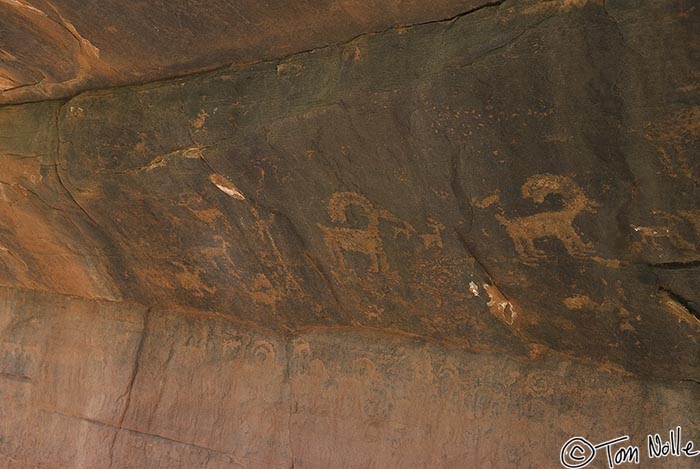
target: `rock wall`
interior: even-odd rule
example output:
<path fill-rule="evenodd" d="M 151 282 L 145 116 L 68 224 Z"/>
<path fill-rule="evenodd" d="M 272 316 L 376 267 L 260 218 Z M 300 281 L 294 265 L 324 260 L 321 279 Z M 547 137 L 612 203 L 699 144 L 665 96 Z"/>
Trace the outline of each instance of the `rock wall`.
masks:
<path fill-rule="evenodd" d="M 646 435 L 682 426 L 685 437 L 700 442 L 700 278 L 700 162 L 699 11 L 691 2 L 621 2 L 502 2 L 441 21 L 388 30 L 276 60 L 142 85 L 88 91 L 70 99 L 0 107 L 0 464 L 14 467 L 557 467 L 563 442 L 578 434 L 595 443 L 626 434 L 643 449 L 643 467 L 692 467 L 693 458 L 646 459 Z"/>
<path fill-rule="evenodd" d="M 533 361 L 491 352 L 476 352 L 405 335 L 347 327 L 311 327 L 288 335 L 241 323 L 227 316 L 199 311 L 150 308 L 127 302 L 107 302 L 2 288 L 0 292 L 2 315 L 0 435 L 3 467 L 111 467 L 252 468 L 327 467 L 557 467 L 560 448 L 570 436 L 580 434 L 597 443 L 618 435 L 630 435 L 640 446 L 648 433 L 663 433 L 680 424 L 686 435 L 697 435 L 697 382 L 659 383 L 644 381 L 552 354 Z M 692 459 L 669 466 L 669 461 L 653 461 L 643 467 L 692 467 Z"/>

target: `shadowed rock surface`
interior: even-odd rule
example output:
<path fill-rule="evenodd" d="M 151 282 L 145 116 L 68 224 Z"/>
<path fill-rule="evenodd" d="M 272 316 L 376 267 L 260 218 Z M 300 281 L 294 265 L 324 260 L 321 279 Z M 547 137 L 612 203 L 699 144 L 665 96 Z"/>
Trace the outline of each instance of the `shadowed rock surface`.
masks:
<path fill-rule="evenodd" d="M 440 0 L 428 2 L 417 0 L 286 0 L 273 2 L 254 0 L 180 0 L 176 2 L 160 0 L 110 0 L 88 3 L 78 0 L 0 0 L 0 103 L 32 101 L 69 96 L 86 89 L 151 81 L 209 70 L 233 63 L 247 64 L 280 58 L 301 51 L 347 41 L 356 36 L 393 27 L 437 20 L 459 15 L 489 3 L 483 0 Z"/>
<path fill-rule="evenodd" d="M 169 64 L 130 76 L 114 57 L 109 73 L 50 88 L 45 94 L 58 97 L 86 87 L 148 80 L 233 62 L 255 62 L 165 81 L 84 92 L 70 99 L 0 106 L 0 466 L 20 467 L 557 467 L 561 444 L 574 435 L 597 443 L 624 434 L 642 449 L 643 467 L 693 467 L 693 459 L 646 460 L 646 436 L 682 425 L 685 438 L 700 442 L 700 159 L 700 16 L 694 3 L 618 1 L 508 2 L 477 8 L 470 4 L 397 8 L 390 2 L 355 21 L 314 19 L 324 28 L 286 43 L 275 36 L 316 27 L 300 20 L 261 35 L 246 27 L 221 50 L 215 42 L 191 49 L 191 61 L 177 59 L 178 42 L 146 48 L 138 25 L 113 54 L 141 51 L 130 63 L 137 69 L 149 54 L 158 50 Z M 99 17 L 65 3 L 50 9 L 86 37 L 107 22 L 127 21 L 106 8 Z M 29 2 L 5 0 L 0 6 L 28 15 Z M 201 21 L 225 21 L 209 5 Z M 33 99 L 45 92 L 35 86 L 19 99 Z M 383 30 L 321 48 L 365 31 Z M 385 29 L 402 21 L 425 24 Z M 310 48 L 280 60 L 259 61 Z"/>

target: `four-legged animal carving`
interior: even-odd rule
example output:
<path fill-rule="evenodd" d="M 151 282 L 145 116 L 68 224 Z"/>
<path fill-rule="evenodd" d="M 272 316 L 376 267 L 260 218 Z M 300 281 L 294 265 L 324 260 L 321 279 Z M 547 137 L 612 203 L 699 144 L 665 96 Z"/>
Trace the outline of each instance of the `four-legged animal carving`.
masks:
<path fill-rule="evenodd" d="M 330 252 L 335 264 L 344 269 L 348 269 L 344 257 L 344 252 L 357 252 L 367 255 L 370 260 L 369 272 L 377 272 L 389 270 L 380 232 L 380 221 L 385 220 L 394 224 L 393 230 L 395 239 L 401 233 L 407 238 L 415 231 L 411 225 L 402 221 L 386 210 L 376 209 L 366 197 L 360 194 L 351 192 L 340 192 L 333 194 L 328 203 L 328 214 L 334 223 L 347 223 L 346 209 L 353 204 L 365 212 L 368 221 L 366 228 L 334 227 L 319 225 L 326 245 Z"/>
<path fill-rule="evenodd" d="M 698 247 L 695 242 L 688 241 L 679 229 L 686 223 L 689 223 L 695 232 L 700 236 L 700 221 L 697 217 L 700 211 L 682 211 L 678 212 L 680 216 L 659 211 L 653 211 L 652 214 L 658 219 L 664 219 L 667 223 L 664 225 L 646 226 L 632 225 L 633 230 L 641 237 L 641 244 L 648 248 L 655 249 L 663 249 L 663 239 L 676 249 L 691 251 L 695 251 Z"/>
<path fill-rule="evenodd" d="M 563 206 L 560 210 L 545 212 L 523 217 L 509 219 L 501 214 L 496 215 L 497 220 L 501 223 L 511 238 L 518 254 L 528 262 L 544 256 L 544 252 L 536 248 L 535 241 L 546 238 L 555 238 L 559 240 L 570 255 L 578 257 L 591 252 L 592 245 L 582 239 L 573 226 L 574 219 L 583 212 L 594 212 L 599 204 L 587 198 L 581 188 L 570 177 L 550 174 L 540 174 L 529 177 L 521 188 L 522 196 L 540 205 L 548 195 L 560 195 Z M 375 208 L 365 196 L 352 192 L 341 192 L 333 194 L 328 203 L 328 215 L 335 224 L 344 224 L 348 223 L 346 209 L 353 205 L 363 210 L 367 218 L 367 226 L 363 228 L 319 225 L 325 242 L 336 265 L 343 269 L 347 269 L 345 253 L 354 252 L 366 255 L 370 261 L 369 272 L 388 271 L 388 262 L 384 252 L 380 229 L 380 221 L 384 220 L 393 224 L 393 237 L 397 238 L 401 234 L 408 238 L 416 231 L 411 225 L 402 221 L 388 211 Z M 441 247 L 440 231 L 444 226 L 430 220 L 435 233 L 420 236 L 427 248 L 434 245 Z"/>
<path fill-rule="evenodd" d="M 564 206 L 561 210 L 541 213 L 519 218 L 509 219 L 497 213 L 496 218 L 502 224 L 513 241 L 515 248 L 519 255 L 529 261 L 544 256 L 544 252 L 535 247 L 535 240 L 551 237 L 556 238 L 561 241 L 568 253 L 573 256 L 580 256 L 590 251 L 592 245 L 583 241 L 573 226 L 574 219 L 584 211 L 593 212 L 598 205 L 587 198 L 579 186 L 570 178 L 565 176 L 548 174 L 532 175 L 523 185 L 521 191 L 523 197 L 530 199 L 540 205 L 548 195 L 557 194 L 561 196 Z"/>

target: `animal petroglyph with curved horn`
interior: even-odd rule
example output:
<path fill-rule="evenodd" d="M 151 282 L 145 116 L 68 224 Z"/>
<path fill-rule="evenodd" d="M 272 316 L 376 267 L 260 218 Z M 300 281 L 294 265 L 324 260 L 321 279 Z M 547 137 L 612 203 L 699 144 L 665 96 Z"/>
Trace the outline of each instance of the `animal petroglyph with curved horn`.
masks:
<path fill-rule="evenodd" d="M 535 247 L 535 240 L 551 237 L 556 238 L 561 241 L 567 252 L 572 256 L 577 257 L 590 252 L 592 245 L 582 240 L 573 225 L 574 219 L 583 212 L 594 212 L 599 204 L 587 198 L 581 188 L 570 177 L 550 174 L 537 174 L 528 178 L 521 188 L 521 193 L 524 198 L 533 200 L 536 204 L 541 204 L 548 195 L 558 195 L 562 197 L 563 208 L 557 211 L 544 212 L 524 217 L 509 219 L 500 214 L 495 215 L 498 220 L 504 227 L 511 238 L 519 255 L 528 260 L 534 260 L 542 257 L 546 254 Z"/>
<path fill-rule="evenodd" d="M 375 208 L 365 196 L 355 192 L 338 192 L 331 196 L 327 208 L 330 219 L 336 224 L 347 223 L 346 209 L 354 204 L 365 212 L 367 219 L 367 228 L 337 227 L 319 225 L 326 245 L 336 265 L 344 269 L 348 269 L 343 253 L 350 252 L 355 252 L 363 254 L 369 257 L 370 263 L 369 271 L 375 273 L 388 270 L 388 263 L 384 252 L 380 229 L 380 223 L 382 219 L 393 224 L 393 238 L 403 235 L 408 239 L 415 230 L 411 225 L 399 219 L 389 211 Z"/>

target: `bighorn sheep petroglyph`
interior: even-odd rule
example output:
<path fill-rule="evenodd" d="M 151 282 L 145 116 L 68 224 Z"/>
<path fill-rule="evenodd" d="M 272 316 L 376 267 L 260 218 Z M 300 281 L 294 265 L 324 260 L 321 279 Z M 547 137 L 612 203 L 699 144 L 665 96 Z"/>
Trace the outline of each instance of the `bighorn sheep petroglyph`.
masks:
<path fill-rule="evenodd" d="M 569 254 L 573 256 L 580 256 L 590 251 L 592 245 L 582 240 L 573 225 L 574 219 L 584 211 L 594 212 L 599 204 L 587 198 L 579 186 L 570 178 L 566 176 L 547 174 L 537 174 L 528 178 L 521 188 L 521 193 L 524 198 L 530 199 L 540 205 L 547 196 L 554 194 L 561 195 L 563 206 L 562 210 L 545 212 L 519 218 L 509 219 L 498 213 L 496 217 L 504 227 L 511 238 L 518 254 L 527 260 L 534 260 L 544 256 L 544 252 L 535 247 L 535 240 L 550 237 L 556 238 L 560 240 Z"/>
<path fill-rule="evenodd" d="M 329 216 L 335 224 L 347 223 L 346 209 L 353 204 L 365 212 L 367 219 L 367 228 L 335 227 L 319 225 L 326 245 L 336 265 L 344 269 L 348 269 L 343 253 L 350 252 L 357 252 L 367 255 L 370 260 L 369 272 L 378 272 L 388 270 L 388 263 L 384 252 L 380 229 L 380 221 L 384 220 L 393 223 L 394 238 L 401 234 L 408 239 L 415 230 L 411 225 L 399 219 L 391 213 L 385 210 L 375 208 L 365 196 L 355 192 L 339 192 L 330 197 L 327 208 Z"/>

